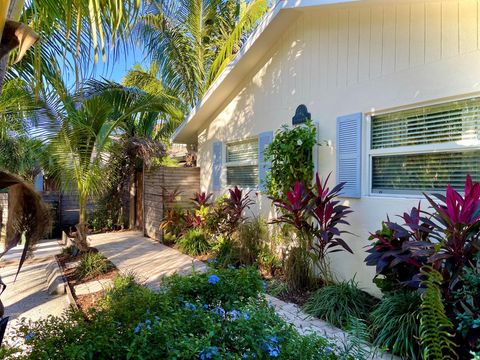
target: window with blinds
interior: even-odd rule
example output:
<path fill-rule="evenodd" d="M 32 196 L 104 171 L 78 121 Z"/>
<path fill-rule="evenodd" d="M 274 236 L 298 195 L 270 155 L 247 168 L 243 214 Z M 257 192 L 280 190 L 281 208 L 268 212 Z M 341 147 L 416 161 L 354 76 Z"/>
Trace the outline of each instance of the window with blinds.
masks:
<path fill-rule="evenodd" d="M 258 187 L 258 138 L 246 141 L 238 142 L 227 144 L 226 149 L 227 186 L 251 187 L 253 188 Z"/>
<path fill-rule="evenodd" d="M 448 184 L 462 191 L 466 175 L 470 174 L 476 182 L 480 180 L 480 97 L 466 100 L 458 101 L 375 116 L 371 120 L 371 187 L 373 193 L 413 193 L 437 191 L 443 191 Z"/>

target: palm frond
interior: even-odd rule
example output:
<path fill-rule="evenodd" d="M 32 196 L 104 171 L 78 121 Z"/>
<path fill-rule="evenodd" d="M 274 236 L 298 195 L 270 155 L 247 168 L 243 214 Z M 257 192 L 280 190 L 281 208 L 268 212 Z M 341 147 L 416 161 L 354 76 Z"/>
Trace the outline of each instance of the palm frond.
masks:
<path fill-rule="evenodd" d="M 245 33 L 249 33 L 267 11 L 268 9 L 268 1 L 264 0 L 253 0 L 247 7 L 243 7 L 240 13 L 240 17 L 235 27 L 225 40 L 218 54 L 210 67 L 205 85 L 205 89 L 207 89 L 219 75 L 232 59 L 238 50 Z"/>

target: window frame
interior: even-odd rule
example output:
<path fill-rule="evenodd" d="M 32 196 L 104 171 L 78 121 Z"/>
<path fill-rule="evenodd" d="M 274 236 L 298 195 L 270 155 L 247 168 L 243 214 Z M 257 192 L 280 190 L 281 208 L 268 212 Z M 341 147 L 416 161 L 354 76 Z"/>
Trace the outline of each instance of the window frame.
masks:
<path fill-rule="evenodd" d="M 467 100 L 473 98 L 480 98 L 480 93 L 476 93 L 454 98 L 441 99 L 429 102 L 425 102 L 412 105 L 399 107 L 377 111 L 372 111 L 365 114 L 364 118 L 365 124 L 364 136 L 365 142 L 363 164 L 365 164 L 367 169 L 363 178 L 366 188 L 364 192 L 368 197 L 391 198 L 416 199 L 424 199 L 422 192 L 407 190 L 400 190 L 392 192 L 385 192 L 381 193 L 373 191 L 373 157 L 396 155 L 423 154 L 442 152 L 450 152 L 471 151 L 480 150 L 480 140 L 476 140 L 472 141 L 468 140 L 463 145 L 456 142 L 447 142 L 431 144 L 401 146 L 381 149 L 372 149 L 372 118 L 375 116 L 383 115 L 395 112 L 413 110 L 431 106 L 440 105 L 451 102 Z"/>
<path fill-rule="evenodd" d="M 227 162 L 228 146 L 231 145 L 236 144 L 256 141 L 258 147 L 258 137 L 253 136 L 239 140 L 232 140 L 224 143 L 224 153 L 225 183 L 226 187 L 231 187 L 236 186 L 241 189 L 250 190 L 258 190 L 260 185 L 259 184 L 258 174 L 257 177 L 257 184 L 254 186 L 248 186 L 236 184 L 228 184 L 228 168 L 246 166 L 255 166 L 258 168 L 259 161 L 258 158 L 258 149 L 257 152 L 257 158 L 254 160 L 228 161 Z"/>

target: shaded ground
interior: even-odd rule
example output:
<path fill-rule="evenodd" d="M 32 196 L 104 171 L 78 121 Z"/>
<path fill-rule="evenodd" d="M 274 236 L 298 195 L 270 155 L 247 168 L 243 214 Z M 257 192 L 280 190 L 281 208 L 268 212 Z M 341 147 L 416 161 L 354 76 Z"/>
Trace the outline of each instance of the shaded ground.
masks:
<path fill-rule="evenodd" d="M 69 308 L 69 303 L 67 295 L 49 295 L 47 289 L 46 267 L 53 259 L 54 255 L 61 252 L 61 248 L 56 240 L 47 240 L 41 242 L 33 253 L 33 258 L 28 259 L 21 270 L 16 281 L 14 281 L 22 248 L 20 247 L 12 249 L 11 253 L 6 256 L 6 260 L 0 261 L 0 274 L 7 287 L 1 298 L 5 308 L 5 315 L 10 317 L 10 319 L 5 338 L 8 344 L 10 334 L 18 325 L 18 319 L 25 318 L 30 321 L 35 321 L 41 318 L 45 318 L 49 315 L 61 315 L 65 309 Z"/>

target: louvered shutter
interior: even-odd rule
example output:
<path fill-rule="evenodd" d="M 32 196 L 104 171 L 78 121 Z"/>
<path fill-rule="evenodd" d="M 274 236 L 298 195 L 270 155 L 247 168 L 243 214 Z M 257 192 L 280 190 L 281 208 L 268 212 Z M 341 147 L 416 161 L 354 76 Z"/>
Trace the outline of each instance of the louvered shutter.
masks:
<path fill-rule="evenodd" d="M 258 139 L 258 171 L 259 187 L 260 191 L 265 191 L 266 189 L 265 185 L 266 175 L 270 168 L 270 162 L 265 160 L 264 152 L 268 146 L 273 140 L 273 131 L 265 132 L 259 134 Z"/>
<path fill-rule="evenodd" d="M 221 182 L 222 160 L 222 142 L 214 142 L 213 145 L 213 165 L 212 182 L 213 190 L 220 190 L 221 188 Z"/>
<path fill-rule="evenodd" d="M 337 183 L 346 182 L 342 195 L 345 197 L 359 198 L 361 195 L 361 143 L 362 121 L 363 117 L 362 113 L 353 114 L 342 116 L 337 118 L 336 135 L 336 175 Z"/>

